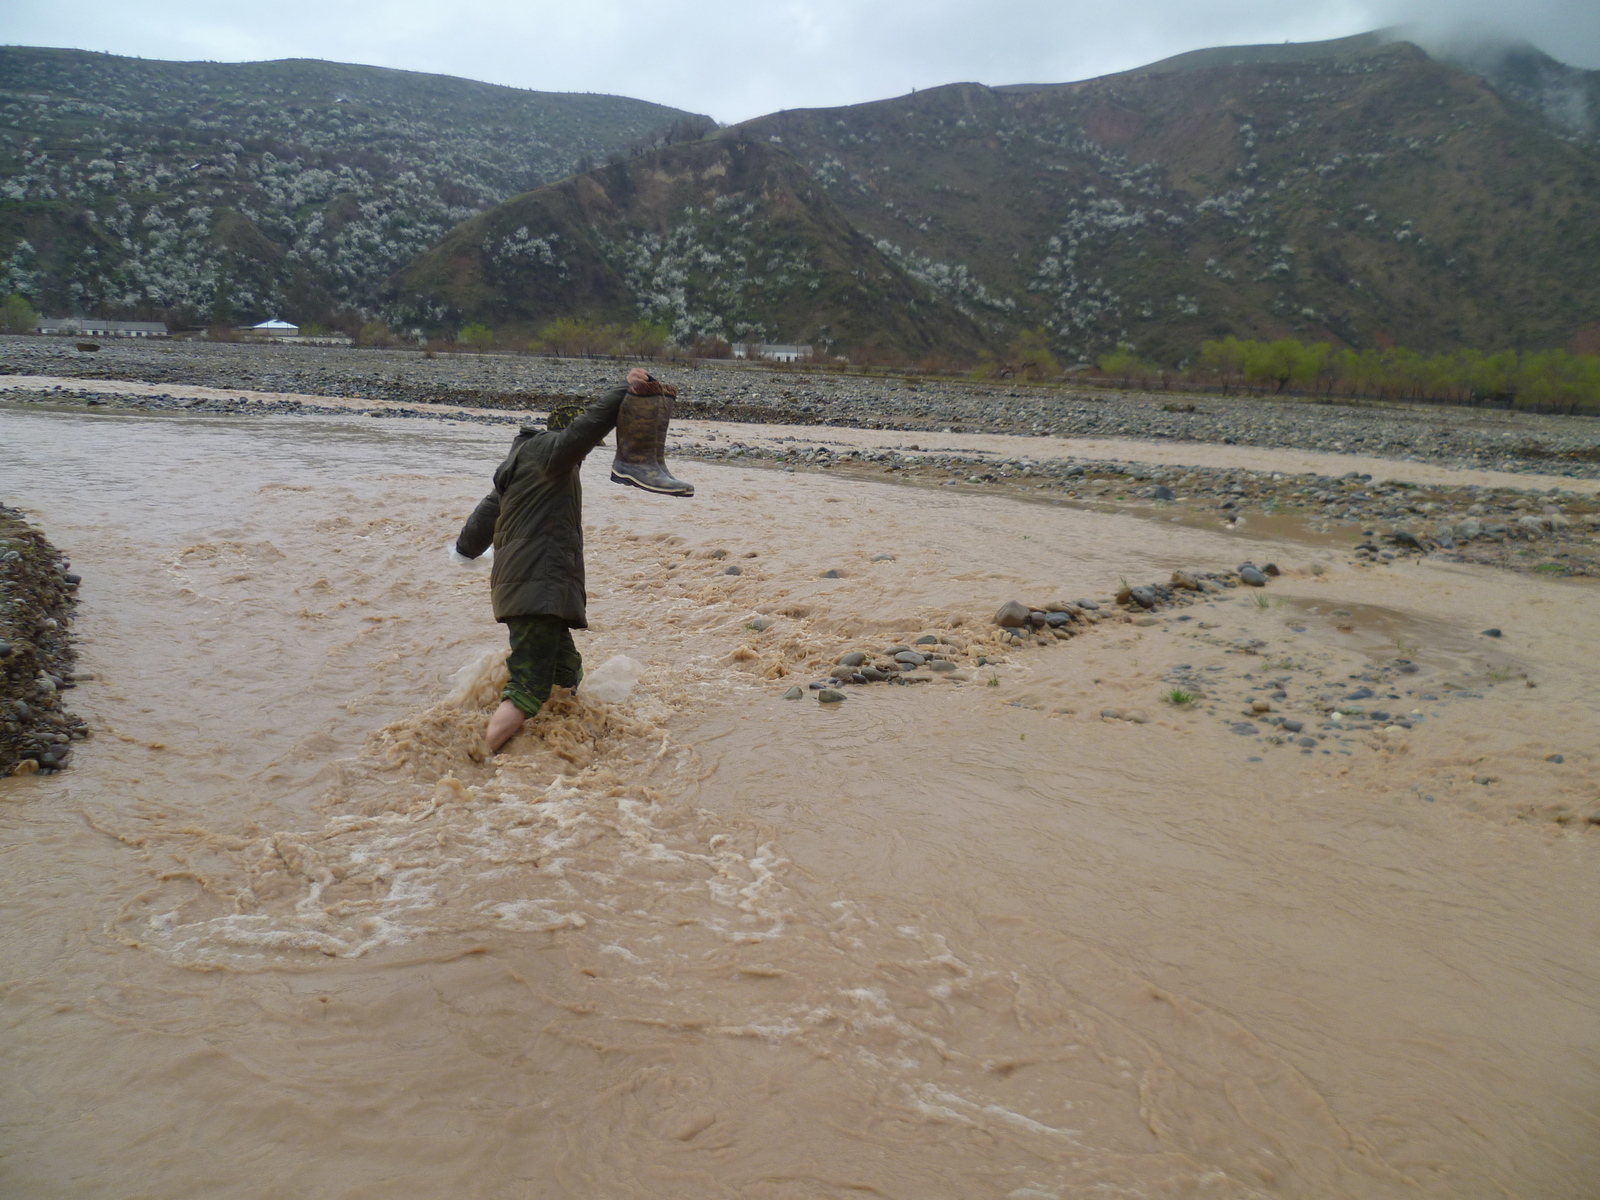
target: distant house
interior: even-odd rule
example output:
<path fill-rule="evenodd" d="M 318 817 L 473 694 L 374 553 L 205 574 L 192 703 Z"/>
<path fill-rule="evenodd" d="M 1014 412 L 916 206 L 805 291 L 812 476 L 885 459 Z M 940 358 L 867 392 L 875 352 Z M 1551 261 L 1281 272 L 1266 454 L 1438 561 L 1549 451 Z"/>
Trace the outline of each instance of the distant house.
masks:
<path fill-rule="evenodd" d="M 283 338 L 297 338 L 299 334 L 299 326 L 275 318 L 250 327 L 245 328 L 240 331 L 249 335 L 276 339 Z"/>
<path fill-rule="evenodd" d="M 87 317 L 70 317 L 55 319 L 47 318 L 37 321 L 37 332 L 47 334 L 110 337 L 165 337 L 170 333 L 166 324 L 161 322 L 122 321 Z"/>
<path fill-rule="evenodd" d="M 733 356 L 737 359 L 759 359 L 783 362 L 792 362 L 810 360 L 813 356 L 813 348 L 809 345 L 798 345 L 738 342 L 732 344 Z"/>

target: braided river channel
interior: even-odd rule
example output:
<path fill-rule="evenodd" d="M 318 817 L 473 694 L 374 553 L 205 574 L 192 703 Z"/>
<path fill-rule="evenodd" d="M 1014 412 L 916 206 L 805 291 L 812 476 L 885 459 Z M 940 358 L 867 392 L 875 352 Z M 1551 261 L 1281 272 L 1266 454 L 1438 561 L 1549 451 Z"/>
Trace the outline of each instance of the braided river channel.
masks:
<path fill-rule="evenodd" d="M 0 500 L 24 508 L 83 576 L 73 708 L 94 730 L 63 773 L 1 780 L 0 1052 L 4 1196 L 124 1200 L 701 1198 L 1576 1197 L 1600 1195 L 1600 594 L 1593 586 L 1426 559 L 1359 568 L 1327 540 L 864 480 L 675 459 L 699 495 L 685 502 L 610 485 L 604 447 L 584 466 L 591 629 L 576 635 L 589 668 L 624 653 L 647 667 L 630 697 L 609 705 L 562 693 L 496 758 L 481 741 L 504 669 L 483 566 L 452 566 L 445 551 L 509 442 L 509 429 L 440 421 L 143 414 L 0 407 Z M 1004 600 L 1109 599 L 1120 584 L 1232 569 L 1246 558 L 1282 569 L 1266 590 L 1229 589 L 1137 621 L 1112 616 L 1064 641 L 1001 646 L 988 620 Z M 807 686 L 850 649 L 874 653 L 930 635 L 958 667 L 913 684 L 869 683 L 826 705 Z M 1249 716 L 1265 696 L 1313 745 Z"/>

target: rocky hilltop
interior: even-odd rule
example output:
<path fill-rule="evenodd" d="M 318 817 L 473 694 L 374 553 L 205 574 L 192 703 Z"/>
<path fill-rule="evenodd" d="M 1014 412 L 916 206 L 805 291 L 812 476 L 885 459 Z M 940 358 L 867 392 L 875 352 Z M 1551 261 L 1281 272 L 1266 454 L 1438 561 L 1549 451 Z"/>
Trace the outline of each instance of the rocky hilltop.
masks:
<path fill-rule="evenodd" d="M 280 314 L 302 321 L 324 320 L 340 306 L 370 306 L 376 284 L 482 209 L 677 129 L 704 132 L 709 120 L 656 104 L 610 95 L 543 93 L 412 72 L 308 60 L 246 63 L 158 62 L 69 50 L 0 47 L 0 291 L 21 291 L 44 313 L 109 309 L 199 322 L 257 320 Z"/>
<path fill-rule="evenodd" d="M 887 279 L 886 262 L 914 287 L 891 340 L 907 354 L 947 338 L 952 308 L 1001 353 L 1020 330 L 1045 325 L 1067 359 L 1086 359 L 1122 343 L 1167 363 L 1186 358 L 1204 338 L 1296 336 L 1358 347 L 1396 343 L 1421 349 L 1600 346 L 1600 150 L 1584 125 L 1590 73 L 1567 68 L 1565 101 L 1540 106 L 1525 57 L 1491 78 L 1377 35 L 1325 44 L 1217 49 L 1082 83 L 995 88 L 961 83 L 867 105 L 777 113 L 716 134 L 719 146 L 669 146 L 642 162 L 521 198 L 478 219 L 398 277 L 398 295 L 437 325 L 568 315 L 670 317 L 679 335 L 728 331 L 792 342 L 828 329 L 838 350 L 889 338 L 878 295 L 818 291 L 814 308 L 778 265 L 799 248 L 788 227 L 762 223 L 765 180 L 779 178 L 817 214 L 805 257 L 857 262 L 858 274 Z M 764 147 L 760 171 L 708 179 L 693 204 L 663 205 L 645 177 L 687 178 L 711 156 Z M 738 256 L 724 257 L 705 231 L 749 207 Z M 537 296 L 540 277 L 568 272 L 560 303 Z M 649 269 L 621 265 L 648 243 Z M 581 191 L 605 203 L 575 205 Z"/>

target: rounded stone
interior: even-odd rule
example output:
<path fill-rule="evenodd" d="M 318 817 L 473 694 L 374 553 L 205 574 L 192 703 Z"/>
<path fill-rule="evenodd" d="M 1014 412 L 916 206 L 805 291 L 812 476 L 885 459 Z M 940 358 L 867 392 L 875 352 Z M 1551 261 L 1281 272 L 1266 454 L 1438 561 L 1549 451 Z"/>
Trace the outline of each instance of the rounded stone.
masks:
<path fill-rule="evenodd" d="M 842 702 L 845 698 L 844 694 L 832 689 L 824 688 L 818 692 L 817 697 L 820 703 L 828 704 Z"/>
<path fill-rule="evenodd" d="M 862 665 L 866 662 L 866 656 L 863 652 L 857 651 L 852 651 L 842 656 L 838 661 L 841 666 L 858 667 Z"/>
<path fill-rule="evenodd" d="M 1010 600 L 1001 606 L 994 616 L 994 623 L 1003 628 L 1018 628 L 1029 622 L 1030 611 L 1027 606 L 1016 600 Z"/>

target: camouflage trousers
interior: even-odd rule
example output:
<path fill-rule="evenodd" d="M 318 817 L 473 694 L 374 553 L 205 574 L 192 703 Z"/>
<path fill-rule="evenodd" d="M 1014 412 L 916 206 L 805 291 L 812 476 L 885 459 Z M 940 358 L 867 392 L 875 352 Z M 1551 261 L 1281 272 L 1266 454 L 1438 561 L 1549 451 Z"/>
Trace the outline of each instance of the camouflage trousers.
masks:
<path fill-rule="evenodd" d="M 502 692 L 503 699 L 509 700 L 528 717 L 536 715 L 548 699 L 555 684 L 574 690 L 583 677 L 582 658 L 575 646 L 567 623 L 559 617 L 539 615 L 506 618 L 511 648 L 507 662 L 510 677 Z"/>

